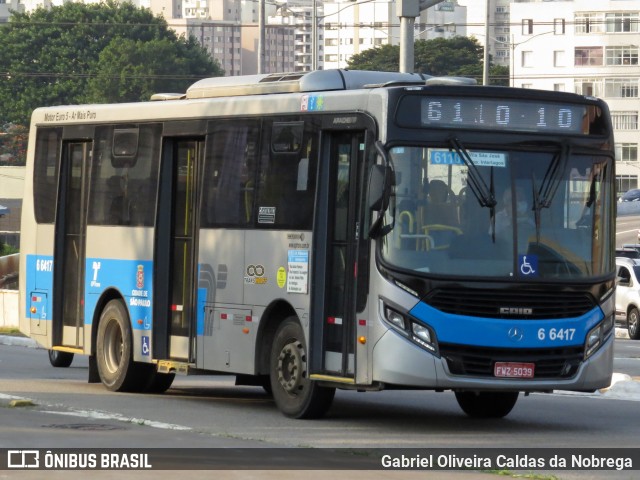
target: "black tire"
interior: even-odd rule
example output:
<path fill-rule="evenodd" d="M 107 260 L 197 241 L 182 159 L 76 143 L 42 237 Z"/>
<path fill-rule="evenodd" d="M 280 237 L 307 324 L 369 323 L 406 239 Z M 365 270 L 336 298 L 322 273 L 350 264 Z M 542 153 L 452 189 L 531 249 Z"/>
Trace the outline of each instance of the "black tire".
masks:
<path fill-rule="evenodd" d="M 102 312 L 99 323 L 97 335 L 96 358 L 99 376 L 106 388 L 112 391 L 140 391 L 141 385 L 146 385 L 145 381 L 148 377 L 142 374 L 146 373 L 142 367 L 146 367 L 146 364 L 138 365 L 133 362 L 133 350 L 131 329 L 127 309 L 120 300 L 112 300 L 106 306 Z"/>
<path fill-rule="evenodd" d="M 515 405 L 518 398 L 519 392 L 476 392 L 465 391 L 461 392 L 454 392 L 459 405 L 464 412 L 471 417 L 476 418 L 502 418 L 509 414 Z"/>
<path fill-rule="evenodd" d="M 276 404 L 282 413 L 287 417 L 302 419 L 320 418 L 329 410 L 335 394 L 335 388 L 323 387 L 308 379 L 306 345 L 302 328 L 295 317 L 288 317 L 279 327 L 274 338 L 271 352 L 270 365 L 270 378 L 272 394 Z"/>
<path fill-rule="evenodd" d="M 53 367 L 60 368 L 66 368 L 70 366 L 72 362 L 74 357 L 73 353 L 59 351 L 53 350 L 48 350 L 48 355 L 50 363 Z"/>
<path fill-rule="evenodd" d="M 148 382 L 144 391 L 148 393 L 157 393 L 155 394 L 163 393 L 170 388 L 175 377 L 175 373 L 159 373 L 156 371 L 151 372 L 149 377 Z"/>
<path fill-rule="evenodd" d="M 627 326 L 629 337 L 634 340 L 640 340 L 640 314 L 637 308 L 634 307 L 628 312 L 627 317 Z"/>

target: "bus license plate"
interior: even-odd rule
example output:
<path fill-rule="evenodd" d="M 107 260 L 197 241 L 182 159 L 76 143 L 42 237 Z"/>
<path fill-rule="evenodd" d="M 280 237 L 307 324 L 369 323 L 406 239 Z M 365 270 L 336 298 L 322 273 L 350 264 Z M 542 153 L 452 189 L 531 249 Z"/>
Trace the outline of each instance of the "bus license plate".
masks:
<path fill-rule="evenodd" d="M 535 363 L 532 363 L 498 362 L 496 362 L 494 366 L 494 377 L 519 378 L 534 378 Z"/>

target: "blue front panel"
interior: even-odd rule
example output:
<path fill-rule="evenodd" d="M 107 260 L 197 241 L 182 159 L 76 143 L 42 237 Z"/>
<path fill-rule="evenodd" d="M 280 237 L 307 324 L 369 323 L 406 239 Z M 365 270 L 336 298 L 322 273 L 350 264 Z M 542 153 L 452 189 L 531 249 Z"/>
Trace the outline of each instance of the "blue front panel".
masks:
<path fill-rule="evenodd" d="M 588 332 L 604 318 L 602 311 L 598 306 L 586 314 L 577 318 L 552 320 L 516 320 L 473 317 L 449 314 L 437 310 L 421 301 L 409 312 L 412 316 L 430 326 L 434 329 L 439 343 L 459 344 L 484 347 L 507 348 L 548 348 L 570 346 L 580 346 L 584 344 Z"/>
<path fill-rule="evenodd" d="M 129 311 L 133 329 L 150 330 L 152 323 L 153 261 L 104 259 L 88 258 L 86 262 L 85 299 L 85 324 L 91 324 L 97 303 L 102 293 L 108 288 L 115 288 L 123 297 Z"/>

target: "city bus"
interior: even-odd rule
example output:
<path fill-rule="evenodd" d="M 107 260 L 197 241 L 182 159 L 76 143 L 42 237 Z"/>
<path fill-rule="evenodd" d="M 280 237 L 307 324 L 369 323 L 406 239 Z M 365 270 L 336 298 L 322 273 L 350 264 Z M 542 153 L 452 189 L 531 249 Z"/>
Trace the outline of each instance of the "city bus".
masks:
<path fill-rule="evenodd" d="M 20 330 L 52 353 L 52 363 L 65 367 L 76 354 L 89 356 L 89 382 L 102 382 L 108 390 L 159 393 L 169 389 L 176 374 L 231 375 L 237 384 L 263 387 L 286 417 L 315 419 L 327 413 L 337 390 L 421 389 L 453 393 L 463 412 L 472 417 L 501 418 L 510 413 L 521 392 L 592 391 L 610 385 L 613 359 L 615 194 L 614 145 L 609 111 L 603 100 L 568 93 L 475 85 L 474 80 L 405 73 L 328 70 L 304 73 L 213 78 L 197 81 L 183 94 L 156 94 L 149 102 L 38 108 L 32 113 L 21 233 Z"/>

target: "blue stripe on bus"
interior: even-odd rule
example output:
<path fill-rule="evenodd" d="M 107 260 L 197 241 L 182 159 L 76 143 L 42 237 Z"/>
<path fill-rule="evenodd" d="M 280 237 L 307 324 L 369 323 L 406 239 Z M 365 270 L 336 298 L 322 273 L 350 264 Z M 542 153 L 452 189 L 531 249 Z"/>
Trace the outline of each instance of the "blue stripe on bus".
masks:
<path fill-rule="evenodd" d="M 132 329 L 150 330 L 152 323 L 153 279 L 153 261 L 107 259 L 101 258 L 87 258 L 85 265 L 85 295 L 84 302 L 85 324 L 90 326 L 99 299 L 106 288 L 113 288 L 119 291 L 123 296 L 130 314 Z M 53 311 L 52 307 L 53 297 L 53 257 L 41 255 L 27 255 L 26 264 L 26 286 L 28 297 L 26 304 L 26 318 L 38 318 L 51 321 Z M 32 306 L 36 308 L 36 312 L 32 314 L 30 310 Z"/>
<path fill-rule="evenodd" d="M 598 307 L 577 318 L 564 319 L 531 320 L 486 318 L 449 314 L 440 311 L 420 301 L 409 313 L 415 318 L 434 328 L 438 342 L 486 347 L 507 348 L 539 348 L 550 347 L 579 346 L 584 344 L 588 332 L 604 318 L 602 310 Z"/>

